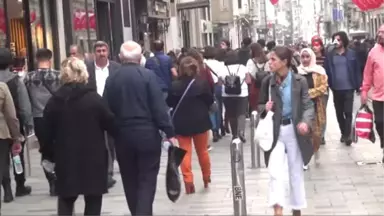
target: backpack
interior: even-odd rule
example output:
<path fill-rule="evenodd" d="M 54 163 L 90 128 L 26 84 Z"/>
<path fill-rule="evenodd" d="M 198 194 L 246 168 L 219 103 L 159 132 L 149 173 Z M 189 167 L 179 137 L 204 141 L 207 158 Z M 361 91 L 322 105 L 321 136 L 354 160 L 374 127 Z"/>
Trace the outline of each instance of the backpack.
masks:
<path fill-rule="evenodd" d="M 263 79 L 269 75 L 269 73 L 265 71 L 265 66 L 266 62 L 263 66 L 264 67 L 259 68 L 256 62 L 252 59 L 252 60 L 254 63 L 257 70 L 255 76 L 255 86 L 256 88 L 260 88 L 262 83 Z"/>
<path fill-rule="evenodd" d="M 224 90 L 226 94 L 235 95 L 240 95 L 241 93 L 241 87 L 243 82 L 241 81 L 239 76 L 237 74 L 239 70 L 240 66 L 241 65 L 239 65 L 236 73 L 231 73 L 228 66 L 226 66 L 228 71 L 229 75 L 226 76 L 224 82 Z"/>

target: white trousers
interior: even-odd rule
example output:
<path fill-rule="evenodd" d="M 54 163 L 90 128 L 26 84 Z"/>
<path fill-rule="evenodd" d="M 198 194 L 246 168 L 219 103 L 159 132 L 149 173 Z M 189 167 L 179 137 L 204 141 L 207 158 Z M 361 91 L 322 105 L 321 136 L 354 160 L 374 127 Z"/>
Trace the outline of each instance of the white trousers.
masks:
<path fill-rule="evenodd" d="M 299 210 L 307 207 L 304 183 L 303 161 L 294 130 L 294 124 L 284 126 L 280 126 L 280 134 L 276 145 L 271 153 L 268 164 L 268 170 L 270 175 L 269 196 L 269 205 L 271 206 L 278 205 L 284 208 L 287 207 L 285 202 L 286 182 L 288 175 L 290 190 L 290 207 L 294 210 Z M 286 168 L 288 163 L 288 169 Z"/>

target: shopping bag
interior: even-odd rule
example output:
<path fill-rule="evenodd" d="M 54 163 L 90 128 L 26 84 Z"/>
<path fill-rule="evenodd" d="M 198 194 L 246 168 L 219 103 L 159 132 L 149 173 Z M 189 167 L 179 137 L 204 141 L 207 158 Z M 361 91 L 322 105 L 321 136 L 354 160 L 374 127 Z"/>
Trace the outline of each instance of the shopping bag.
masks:
<path fill-rule="evenodd" d="M 168 198 L 173 202 L 176 202 L 180 195 L 181 191 L 181 183 L 179 171 L 178 167 L 179 167 L 186 153 L 186 151 L 180 148 L 173 145 L 170 145 L 168 149 L 168 159 L 166 173 L 166 189 Z"/>
<path fill-rule="evenodd" d="M 361 138 L 370 140 L 373 143 L 375 143 L 375 135 L 373 127 L 374 125 L 374 115 L 371 109 L 365 104 L 363 104 L 357 112 L 354 121 L 352 131 L 352 142 L 357 143 L 359 137 Z"/>
<path fill-rule="evenodd" d="M 269 111 L 266 116 L 262 119 L 260 119 L 258 124 L 256 128 L 255 129 L 255 141 L 259 143 L 260 148 L 264 151 L 268 151 L 272 148 L 273 140 L 273 118 L 274 112 L 270 111 Z"/>

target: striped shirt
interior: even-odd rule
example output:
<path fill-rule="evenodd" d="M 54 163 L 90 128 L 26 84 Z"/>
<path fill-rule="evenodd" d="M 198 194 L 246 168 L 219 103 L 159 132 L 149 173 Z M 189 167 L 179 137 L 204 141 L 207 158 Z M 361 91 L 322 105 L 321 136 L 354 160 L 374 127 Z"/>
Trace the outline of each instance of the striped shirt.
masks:
<path fill-rule="evenodd" d="M 316 59 L 316 64 L 321 66 L 324 67 L 324 64 L 325 56 L 317 56 Z"/>

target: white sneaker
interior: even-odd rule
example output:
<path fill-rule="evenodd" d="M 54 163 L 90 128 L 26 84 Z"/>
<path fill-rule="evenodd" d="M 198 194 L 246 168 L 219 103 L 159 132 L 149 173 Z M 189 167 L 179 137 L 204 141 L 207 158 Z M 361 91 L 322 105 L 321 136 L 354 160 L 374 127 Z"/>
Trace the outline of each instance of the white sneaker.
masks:
<path fill-rule="evenodd" d="M 309 166 L 308 165 L 304 165 L 303 167 L 304 171 L 308 170 L 309 168 Z"/>

